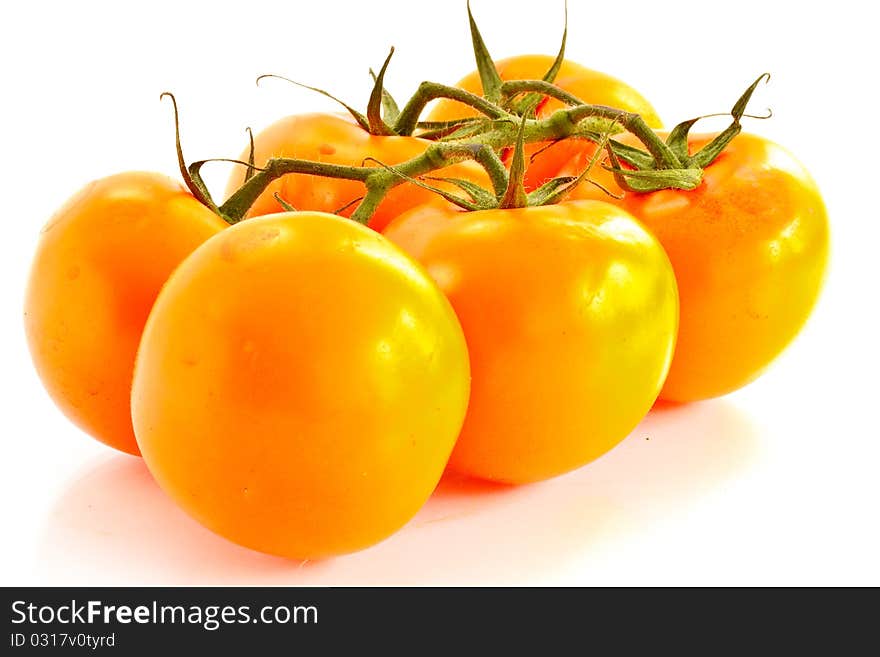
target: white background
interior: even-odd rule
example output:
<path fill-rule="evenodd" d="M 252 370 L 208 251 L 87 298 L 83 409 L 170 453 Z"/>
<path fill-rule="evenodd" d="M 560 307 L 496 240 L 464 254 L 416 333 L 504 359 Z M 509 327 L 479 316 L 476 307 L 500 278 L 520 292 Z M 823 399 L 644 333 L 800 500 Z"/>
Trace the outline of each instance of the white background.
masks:
<path fill-rule="evenodd" d="M 754 110 L 772 107 L 775 118 L 747 126 L 793 149 L 823 189 L 832 223 L 833 260 L 823 299 L 804 333 L 763 379 L 725 399 L 654 413 L 618 448 L 589 467 L 549 482 L 517 489 L 447 480 L 420 514 L 400 533 L 372 549 L 346 557 L 303 565 L 253 553 L 213 536 L 178 511 L 154 485 L 138 459 L 114 453 L 76 430 L 49 401 L 33 371 L 23 338 L 21 307 L 27 269 L 41 225 L 66 198 L 91 179 L 131 168 L 175 173 L 170 106 L 158 100 L 161 90 L 177 92 L 188 159 L 239 154 L 247 125 L 260 128 L 286 113 L 336 109 L 328 100 L 274 80 L 256 88 L 256 75 L 274 71 L 327 89 L 362 107 L 369 92 L 368 66 L 379 67 L 390 45 L 398 47 L 386 84 L 403 98 L 424 78 L 452 83 L 472 67 L 464 2 L 171 2 L 153 0 L 147 3 L 35 2 L 5 4 L 0 29 L 3 226 L 0 263 L 0 398 L 3 402 L 0 483 L 3 540 L 0 544 L 0 583 L 7 584 L 774 584 L 880 584 L 878 381 L 880 217 L 876 200 L 877 114 L 875 22 L 861 3 L 677 2 L 570 2 L 569 59 L 623 78 L 650 98 L 668 125 L 696 114 L 725 110 L 758 74 L 769 70 L 774 78 L 755 95 Z M 474 0 L 474 11 L 495 57 L 528 52 L 555 53 L 562 23 L 563 3 Z M 216 164 L 210 179 L 220 194 L 227 171 Z"/>

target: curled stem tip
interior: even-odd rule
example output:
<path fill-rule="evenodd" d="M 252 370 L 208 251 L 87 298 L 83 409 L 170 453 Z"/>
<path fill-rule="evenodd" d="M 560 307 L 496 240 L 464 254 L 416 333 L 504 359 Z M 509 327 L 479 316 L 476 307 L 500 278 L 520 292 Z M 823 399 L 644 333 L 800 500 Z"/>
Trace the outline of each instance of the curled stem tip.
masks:
<path fill-rule="evenodd" d="M 202 165 L 215 162 L 224 162 L 247 166 L 251 166 L 249 163 L 238 159 L 230 158 L 207 158 L 207 159 L 195 161 L 189 165 L 190 167 L 197 166 L 201 167 Z M 260 167 L 253 166 L 254 171 L 259 172 L 264 172 L 268 170 Z"/>
<path fill-rule="evenodd" d="M 772 118 L 773 113 L 771 108 L 766 108 L 765 113 L 760 115 L 748 113 L 743 113 L 741 118 L 745 118 L 759 120 L 766 120 Z M 729 117 L 731 112 L 716 112 L 714 113 L 705 114 L 694 118 L 693 121 L 697 121 L 711 118 L 724 117 Z"/>
<path fill-rule="evenodd" d="M 343 107 L 365 131 L 370 131 L 370 125 L 368 120 L 365 116 L 343 101 L 325 90 L 298 82 L 290 78 L 276 74 L 262 74 L 255 79 L 258 86 L 262 80 L 269 78 L 279 79 L 294 85 L 320 94 L 334 101 Z"/>
<path fill-rule="evenodd" d="M 733 120 L 729 126 L 706 145 L 692 157 L 688 159 L 689 163 L 701 169 L 711 164 L 724 149 L 742 130 L 741 120 L 746 114 L 746 108 L 756 88 L 762 81 L 766 82 L 770 80 L 770 73 L 763 73 L 745 90 L 731 109 L 730 114 Z"/>
<path fill-rule="evenodd" d="M 204 183 L 198 173 L 198 166 L 194 173 L 192 167 L 187 168 L 182 150 L 180 135 L 179 111 L 177 101 L 173 93 L 165 91 L 160 94 L 160 101 L 168 98 L 172 101 L 175 130 L 175 146 L 179 170 L 185 184 L 194 197 L 205 206 L 218 213 L 218 208 L 212 199 Z"/>
<path fill-rule="evenodd" d="M 737 120 L 743 117 L 746 107 L 758 85 L 763 81 L 768 83 L 771 77 L 769 72 L 765 72 L 758 77 L 746 90 L 737 101 L 731 110 L 730 114 Z"/>

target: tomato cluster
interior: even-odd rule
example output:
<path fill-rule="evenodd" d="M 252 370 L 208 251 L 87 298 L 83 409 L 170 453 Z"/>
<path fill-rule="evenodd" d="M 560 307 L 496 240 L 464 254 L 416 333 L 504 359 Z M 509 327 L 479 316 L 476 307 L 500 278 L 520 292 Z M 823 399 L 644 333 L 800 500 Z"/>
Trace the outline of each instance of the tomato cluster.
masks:
<path fill-rule="evenodd" d="M 467 76 L 435 106 L 415 131 L 400 130 L 408 110 L 389 110 L 386 124 L 329 114 L 287 116 L 257 135 L 229 181 L 226 204 L 215 206 L 192 168 L 182 169 L 187 187 L 156 173 L 124 173 L 91 183 L 59 210 L 42 231 L 24 303 L 26 331 L 37 372 L 62 411 L 92 436 L 127 453 L 141 455 L 160 486 L 192 516 L 221 535 L 250 548 L 288 557 L 312 558 L 351 552 L 378 542 L 405 524 L 429 497 L 445 469 L 502 482 L 528 483 L 568 472 L 606 453 L 629 434 L 657 400 L 692 401 L 729 393 L 755 378 L 798 333 L 818 297 L 828 257 L 828 222 L 820 195 L 806 171 L 785 150 L 758 136 L 740 134 L 701 166 L 699 183 L 638 190 L 626 182 L 637 169 L 638 134 L 524 140 L 525 129 L 544 130 L 565 110 L 564 98 L 598 107 L 618 129 L 637 114 L 655 139 L 672 141 L 649 102 L 625 83 L 560 58 L 516 56 Z M 514 101 L 496 94 L 502 81 L 542 79 L 557 89 L 524 106 L 517 143 L 478 112 L 515 115 Z M 690 136 L 678 150 L 685 169 L 715 144 L 711 136 Z M 254 187 L 280 160 L 300 172 L 274 175 Z M 379 192 L 373 170 L 392 175 Z M 565 201 L 545 191 L 564 187 Z"/>

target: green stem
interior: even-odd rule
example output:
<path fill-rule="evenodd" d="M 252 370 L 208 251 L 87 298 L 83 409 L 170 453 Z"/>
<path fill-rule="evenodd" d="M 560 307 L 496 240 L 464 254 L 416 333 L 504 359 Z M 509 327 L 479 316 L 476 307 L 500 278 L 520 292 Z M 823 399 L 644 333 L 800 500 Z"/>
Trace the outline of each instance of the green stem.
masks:
<path fill-rule="evenodd" d="M 577 124 L 588 118 L 602 118 L 611 120 L 617 123 L 640 140 L 654 158 L 659 168 L 664 169 L 677 169 L 682 168 L 682 164 L 675 154 L 644 120 L 639 114 L 599 105 L 579 105 L 568 109 L 559 110 L 550 117 L 551 122 L 560 115 L 566 116 L 565 120 Z"/>
<path fill-rule="evenodd" d="M 504 82 L 501 87 L 501 92 L 505 97 L 510 98 L 521 93 L 534 92 L 538 92 L 542 94 L 556 99 L 568 105 L 581 105 L 585 102 L 572 94 L 549 82 L 542 80 L 513 80 Z"/>
<path fill-rule="evenodd" d="M 362 181 L 368 190 L 351 218 L 362 223 L 367 223 L 389 190 L 404 182 L 406 177 L 414 178 L 464 160 L 476 160 L 487 170 L 497 196 L 503 195 L 508 186 L 508 174 L 495 152 L 516 143 L 521 129 L 524 144 L 607 132 L 607 120 L 619 123 L 642 140 L 655 157 L 660 167 L 671 169 L 680 168 L 679 161 L 638 115 L 603 106 L 579 105 L 556 112 L 545 120 L 527 119 L 522 123 L 512 120 L 498 120 L 492 130 L 463 139 L 431 143 L 422 154 L 388 169 L 338 165 L 286 158 L 272 159 L 220 207 L 220 212 L 231 224 L 241 220 L 260 194 L 274 180 L 291 172 Z"/>
<path fill-rule="evenodd" d="M 473 159 L 481 165 L 486 171 L 489 176 L 491 182 L 496 196 L 501 196 L 505 191 L 508 184 L 508 179 L 509 175 L 507 169 L 495 150 L 483 144 L 468 144 L 467 146 L 471 151 Z"/>
<path fill-rule="evenodd" d="M 352 218 L 366 224 L 385 194 L 392 188 L 406 180 L 392 171 L 374 167 L 337 165 L 289 158 L 273 158 L 268 161 L 263 169 L 256 173 L 233 194 L 219 209 L 219 213 L 231 224 L 241 221 L 251 206 L 271 182 L 285 175 L 293 173 L 324 176 L 363 182 L 368 190 Z M 491 181 L 496 194 L 503 193 L 507 183 L 507 173 L 503 163 L 491 147 L 480 144 L 447 142 L 431 144 L 424 153 L 395 167 L 395 171 L 410 177 L 416 177 L 457 162 L 472 159 L 484 167 Z"/>
<path fill-rule="evenodd" d="M 416 128 L 419 117 L 427 104 L 434 99 L 445 98 L 457 101 L 473 108 L 492 119 L 498 119 L 511 118 L 509 114 L 499 107 L 482 97 L 458 88 L 427 81 L 422 83 L 401 111 L 393 128 L 395 133 L 402 135 L 410 135 Z"/>
<path fill-rule="evenodd" d="M 654 158 L 659 168 L 680 168 L 683 164 L 669 147 L 644 121 L 638 114 L 600 105 L 588 105 L 577 97 L 548 82 L 541 80 L 517 80 L 505 82 L 502 86 L 502 93 L 509 97 L 528 92 L 538 92 L 574 107 L 565 114 L 555 118 L 551 114 L 551 120 L 576 123 L 588 117 L 599 117 L 614 121 L 636 136 L 645 146 Z"/>
<path fill-rule="evenodd" d="M 516 143 L 514 147 L 514 154 L 511 162 L 508 185 L 498 204 L 498 208 L 506 209 L 522 208 L 528 206 L 528 197 L 524 187 L 524 180 L 526 167 L 523 136 L 527 118 L 524 115 L 520 125 Z"/>
<path fill-rule="evenodd" d="M 464 160 L 485 158 L 486 149 L 471 143 L 439 142 L 430 144 L 422 154 L 393 167 L 393 169 L 381 168 L 370 168 L 370 174 L 364 182 L 368 191 L 350 218 L 364 224 L 368 222 L 387 193 L 395 187 L 405 182 L 407 178 L 416 178 L 430 172 Z M 493 180 L 493 187 L 497 184 L 493 173 L 498 171 L 493 163 L 487 171 Z M 504 185 L 506 186 L 506 173 Z"/>
<path fill-rule="evenodd" d="M 286 174 L 295 173 L 324 176 L 365 182 L 375 169 L 371 167 L 354 167 L 287 158 L 275 158 L 269 160 L 263 169 L 256 173 L 235 192 L 219 209 L 219 213 L 231 224 L 241 221 L 249 209 L 260 195 L 272 181 Z"/>
<path fill-rule="evenodd" d="M 477 155 L 486 152 L 474 147 L 482 146 L 495 151 L 515 144 L 520 134 L 524 143 L 561 139 L 575 135 L 606 134 L 608 120 L 618 123 L 640 139 L 656 159 L 660 169 L 681 169 L 681 164 L 668 147 L 637 114 L 603 106 L 578 105 L 570 108 L 559 110 L 546 119 L 527 119 L 521 123 L 513 120 L 498 120 L 492 130 L 458 141 L 435 142 L 423 154 L 396 166 L 397 172 L 413 178 L 465 159 L 478 159 Z M 405 179 L 393 171 L 379 170 L 366 179 L 367 193 L 351 218 L 363 223 L 367 222 L 386 193 Z M 502 182 L 500 171 L 493 175 L 494 166 L 489 172 L 497 193 Z M 683 176 L 682 188 L 693 187 L 689 177 Z"/>

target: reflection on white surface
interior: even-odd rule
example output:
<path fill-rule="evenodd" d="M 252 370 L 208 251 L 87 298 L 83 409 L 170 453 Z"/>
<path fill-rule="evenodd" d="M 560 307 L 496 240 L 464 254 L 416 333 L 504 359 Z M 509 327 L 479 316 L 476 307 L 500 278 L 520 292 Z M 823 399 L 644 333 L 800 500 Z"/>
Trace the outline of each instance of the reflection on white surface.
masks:
<path fill-rule="evenodd" d="M 571 562 L 588 558 L 592 550 L 634 536 L 640 527 L 661 522 L 747 469 L 757 449 L 752 424 L 730 403 L 722 400 L 693 405 L 656 408 L 621 446 L 592 464 L 566 476 L 531 486 L 513 487 L 447 476 L 426 506 L 402 531 L 367 551 L 334 559 L 302 563 L 262 555 L 232 544 L 206 530 L 179 510 L 157 487 L 140 459 L 119 454 L 89 463 L 62 493 L 48 519 L 42 546 L 43 581 L 54 584 L 527 584 L 563 574 Z"/>

